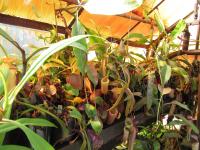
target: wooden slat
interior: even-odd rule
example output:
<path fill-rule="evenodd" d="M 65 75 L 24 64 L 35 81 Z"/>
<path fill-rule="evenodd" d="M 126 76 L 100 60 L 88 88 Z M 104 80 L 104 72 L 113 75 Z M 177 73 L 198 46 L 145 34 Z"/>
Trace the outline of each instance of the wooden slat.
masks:
<path fill-rule="evenodd" d="M 7 15 L 3 14 L 0 14 L 0 23 L 2 23 L 12 25 L 24 27 L 35 29 L 41 30 L 45 30 L 47 31 L 51 29 L 53 29 L 53 25 L 46 23 L 35 21 L 27 19 L 25 19 L 17 17 Z M 57 29 L 59 33 L 63 33 L 64 35 L 65 31 L 65 28 L 61 26 L 58 26 Z"/>

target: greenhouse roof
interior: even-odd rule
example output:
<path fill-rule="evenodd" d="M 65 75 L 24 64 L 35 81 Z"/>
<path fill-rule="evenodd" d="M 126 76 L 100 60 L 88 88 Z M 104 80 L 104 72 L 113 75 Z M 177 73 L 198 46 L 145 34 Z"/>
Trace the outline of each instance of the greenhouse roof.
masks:
<path fill-rule="evenodd" d="M 141 33 L 145 35 L 149 35 L 153 20 L 149 19 L 145 19 L 145 12 L 149 13 L 150 18 L 153 18 L 155 12 L 161 15 L 162 19 L 166 26 L 167 27 L 175 23 L 178 19 L 186 17 L 189 14 L 194 11 L 194 5 L 196 0 L 145 0 L 142 6 L 131 12 L 125 14 L 113 16 L 97 15 L 88 13 L 86 10 L 80 11 L 79 16 L 82 23 L 89 28 L 93 29 L 97 31 L 102 35 L 116 39 L 122 38 L 128 34 L 132 32 L 137 33 Z M 74 14 L 73 16 L 75 10 L 74 6 L 75 0 L 13 0 L 1 0 L 1 6 L 2 14 L 0 14 L 0 22 L 7 23 L 16 24 L 16 26 L 19 22 L 15 20 L 12 22 L 12 17 L 8 19 L 2 19 L 2 17 L 8 17 L 12 16 L 26 19 L 31 20 L 34 22 L 45 23 L 45 25 L 53 25 L 57 24 L 59 26 L 64 27 L 63 17 L 56 19 L 55 12 L 61 12 L 66 21 L 68 27 L 71 28 L 74 21 Z M 32 28 L 40 28 L 40 25 L 33 25 Z M 153 25 L 155 29 L 155 25 Z M 61 32 L 64 30 L 60 30 Z"/>

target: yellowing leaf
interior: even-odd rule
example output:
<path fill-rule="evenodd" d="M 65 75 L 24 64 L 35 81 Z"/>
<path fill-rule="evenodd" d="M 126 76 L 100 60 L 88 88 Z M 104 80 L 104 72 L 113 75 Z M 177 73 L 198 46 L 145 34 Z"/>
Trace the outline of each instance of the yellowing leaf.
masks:
<path fill-rule="evenodd" d="M 168 94 L 173 90 L 169 87 L 165 88 L 163 88 L 159 85 L 158 84 L 158 88 L 160 92 L 164 95 Z"/>
<path fill-rule="evenodd" d="M 85 102 L 85 100 L 79 97 L 76 97 L 72 100 L 66 100 L 69 101 L 75 104 L 79 104 Z"/>
<path fill-rule="evenodd" d="M 87 90 L 89 90 L 90 93 L 92 93 L 92 88 L 91 83 L 87 77 L 85 78 L 84 79 L 84 85 Z"/>

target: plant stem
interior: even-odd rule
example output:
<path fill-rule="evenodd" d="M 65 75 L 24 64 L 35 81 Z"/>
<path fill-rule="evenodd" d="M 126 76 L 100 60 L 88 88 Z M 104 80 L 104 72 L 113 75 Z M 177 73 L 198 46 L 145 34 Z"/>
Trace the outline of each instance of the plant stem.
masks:
<path fill-rule="evenodd" d="M 157 117 L 156 124 L 158 124 L 160 116 L 160 111 L 161 105 L 163 98 L 163 94 L 161 94 L 159 101 L 158 107 L 157 110 Z"/>
<path fill-rule="evenodd" d="M 4 94 L 5 100 L 3 104 L 3 110 L 5 111 L 7 107 L 8 103 L 8 91 L 5 78 L 2 72 L 0 70 L 0 79 L 2 80 L 4 89 Z"/>

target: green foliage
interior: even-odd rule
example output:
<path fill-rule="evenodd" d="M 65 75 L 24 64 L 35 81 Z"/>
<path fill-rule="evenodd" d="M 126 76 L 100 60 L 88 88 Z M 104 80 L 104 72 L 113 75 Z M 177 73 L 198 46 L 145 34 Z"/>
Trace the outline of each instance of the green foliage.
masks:
<path fill-rule="evenodd" d="M 171 76 L 171 70 L 172 70 L 170 66 L 164 61 L 160 60 L 156 61 L 159 63 L 157 64 L 158 66 L 160 77 L 162 86 L 163 86 L 167 83 Z"/>
<path fill-rule="evenodd" d="M 161 19 L 159 15 L 155 13 L 154 18 L 158 27 L 160 33 L 165 32 L 165 28 L 164 24 Z"/>
<path fill-rule="evenodd" d="M 174 38 L 173 39 L 177 38 L 177 36 L 181 34 L 186 27 L 186 22 L 184 20 L 180 20 L 177 24 L 174 30 L 170 33 L 170 37 Z"/>
<path fill-rule="evenodd" d="M 73 52 L 77 61 L 77 65 L 80 71 L 83 75 L 85 74 L 85 70 L 87 62 L 87 46 L 86 39 L 82 39 L 78 41 L 80 44 L 84 46 L 84 49 L 80 49 L 75 47 L 73 48 Z M 77 18 L 72 28 L 72 36 L 82 35 L 86 34 L 84 33 L 85 31 L 83 25 L 82 25 L 78 19 Z"/>
<path fill-rule="evenodd" d="M 0 145 L 0 150 L 18 150 L 16 149 L 21 150 L 31 150 L 31 149 L 23 146 L 13 145 Z"/>
<path fill-rule="evenodd" d="M 146 38 L 143 34 L 137 33 L 130 33 L 130 35 L 129 33 L 125 39 L 126 40 L 128 40 L 133 38 L 140 39 L 136 41 L 139 43 L 143 43 L 143 44 L 147 42 L 148 41 L 147 36 Z"/>
<path fill-rule="evenodd" d="M 25 133 L 30 142 L 30 143 L 35 150 L 38 150 L 47 148 L 49 150 L 54 150 L 54 148 L 46 141 L 41 137 L 32 131 L 32 130 L 25 126 L 25 125 L 29 125 L 46 126 L 55 127 L 55 125 L 50 122 L 46 120 L 40 119 L 22 118 L 19 120 L 15 120 L 17 121 L 5 119 L 0 126 L 0 133 L 4 133 L 10 131 L 14 129 L 19 128 Z"/>
<path fill-rule="evenodd" d="M 103 126 L 101 122 L 100 123 L 99 119 L 93 119 L 95 120 L 90 120 L 89 123 L 90 123 L 92 127 L 95 132 L 95 133 L 100 134 L 102 130 Z"/>
<path fill-rule="evenodd" d="M 7 79 L 9 74 L 9 66 L 5 64 L 1 64 L 0 67 L 1 76 L 0 85 L 0 95 L 2 95 L 4 91 L 4 82 L 3 84 L 4 81 L 2 80 L 5 80 L 5 83 Z"/>
<path fill-rule="evenodd" d="M 188 107 L 187 105 L 183 104 L 178 101 L 174 101 L 169 104 L 173 104 L 177 105 L 182 108 L 186 110 L 191 111 Z"/>
<path fill-rule="evenodd" d="M 97 114 L 96 109 L 93 105 L 89 104 L 85 104 L 85 111 L 88 117 L 91 119 L 95 118 Z"/>
<path fill-rule="evenodd" d="M 80 95 L 79 94 L 79 90 L 74 88 L 69 84 L 65 84 L 64 87 L 64 88 L 67 92 L 68 93 L 71 95 L 76 96 Z"/>
<path fill-rule="evenodd" d="M 197 134 L 199 134 L 199 129 L 190 121 L 186 119 L 183 115 L 178 114 L 174 115 L 179 118 L 188 126 Z"/>
<path fill-rule="evenodd" d="M 67 107 L 71 109 L 69 112 L 70 117 L 74 118 L 78 120 L 80 123 L 82 120 L 82 116 L 80 112 L 74 107 L 73 106 L 69 106 Z"/>
<path fill-rule="evenodd" d="M 15 98 L 18 93 L 22 88 L 24 85 L 29 79 L 43 64 L 50 56 L 59 51 L 68 46 L 71 46 L 72 43 L 84 38 L 88 37 L 88 35 L 80 35 L 67 39 L 63 40 L 55 44 L 54 44 L 44 51 L 41 54 L 32 64 L 24 76 L 15 88 L 9 93 L 8 97 L 9 101 L 9 105 L 5 114 L 5 117 L 8 118 L 9 118 L 11 111 L 12 104 Z M 76 45 L 77 44 L 73 44 L 74 48 Z M 80 46 L 78 45 L 77 45 L 78 47 Z"/>

